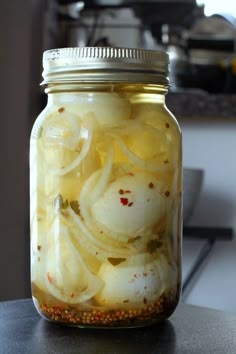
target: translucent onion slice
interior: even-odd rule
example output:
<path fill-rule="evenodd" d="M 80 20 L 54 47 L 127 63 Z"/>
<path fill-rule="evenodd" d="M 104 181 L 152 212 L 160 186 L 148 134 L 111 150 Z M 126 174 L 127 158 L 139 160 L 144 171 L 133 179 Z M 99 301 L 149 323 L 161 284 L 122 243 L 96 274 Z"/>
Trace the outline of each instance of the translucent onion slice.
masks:
<path fill-rule="evenodd" d="M 44 252 L 41 251 L 46 249 L 45 245 L 45 241 L 47 233 L 47 227 L 46 223 L 42 221 L 38 222 L 37 220 L 37 216 L 36 214 L 32 217 L 31 222 L 31 282 L 35 284 L 38 288 L 45 292 L 47 290 L 46 289 L 43 277 L 43 273 L 44 271 L 43 266 L 45 257 L 44 256 Z"/>
<path fill-rule="evenodd" d="M 110 236 L 103 242 L 111 242 L 115 246 L 115 244 L 117 248 L 122 247 L 121 241 L 126 242 L 126 247 L 130 249 L 136 249 L 131 245 L 127 245 L 127 239 L 129 236 L 120 233 L 113 230 L 112 232 L 103 226 L 102 228 L 105 235 L 102 237 L 101 232 L 101 227 L 94 219 L 91 214 L 91 207 L 105 190 L 107 186 L 112 166 L 113 150 L 110 150 L 108 160 L 106 164 L 103 169 L 96 171 L 85 183 L 81 191 L 80 198 L 80 208 L 81 214 L 88 229 L 100 239 L 104 238 L 103 237 Z M 98 187 L 100 184 L 100 188 Z M 113 240 L 110 239 L 113 238 Z"/>
<path fill-rule="evenodd" d="M 105 192 L 103 194 L 91 207 L 91 214 L 96 223 L 107 230 L 111 230 L 111 237 L 114 237 L 116 233 L 125 235 L 126 243 L 130 237 L 139 236 L 139 232 L 143 227 L 146 231 L 149 227 L 154 227 L 165 213 L 166 199 L 163 193 L 165 190 L 165 186 L 163 182 L 158 180 L 151 173 L 136 172 L 132 175 L 124 175 L 119 177 L 110 183 L 108 185 Z M 124 193 L 128 190 L 128 194 Z"/>
<path fill-rule="evenodd" d="M 126 145 L 121 138 L 116 135 L 112 134 L 111 135 L 116 141 L 118 145 L 123 152 L 133 164 L 145 170 L 153 172 L 166 172 L 170 170 L 171 168 L 168 164 L 160 166 L 156 166 L 155 162 L 151 163 L 148 161 L 143 160 L 130 150 Z"/>
<path fill-rule="evenodd" d="M 111 128 L 107 128 L 107 131 L 105 131 L 109 134 L 116 134 L 128 136 L 131 134 L 134 134 L 138 131 L 143 131 L 145 124 L 144 124 L 141 122 L 136 121 L 132 120 L 127 120 L 119 122 L 119 125 L 116 126 Z"/>
<path fill-rule="evenodd" d="M 91 207 L 96 201 L 104 192 L 108 184 L 111 172 L 114 153 L 113 148 L 109 152 L 107 162 L 103 168 L 93 173 L 86 182 L 85 182 L 80 194 L 80 211 L 85 223 L 90 230 L 93 229 L 93 232 L 99 234 L 101 227 L 98 226 L 94 220 L 91 215 Z M 109 230 L 106 230 L 106 234 L 109 234 Z"/>
<path fill-rule="evenodd" d="M 108 236 L 108 238 L 103 241 L 107 243 L 111 241 L 113 245 L 117 244 L 117 247 L 121 247 L 123 241 L 124 241 L 129 249 L 137 249 L 136 245 L 127 244 L 127 239 L 129 239 L 129 233 L 123 234 L 119 232 L 112 231 L 105 227 L 105 225 L 99 225 L 94 219 L 91 214 L 91 207 L 95 204 L 90 202 L 90 193 L 93 189 L 94 186 L 101 176 L 102 170 L 99 170 L 94 173 L 86 182 L 84 185 L 80 195 L 80 209 L 84 222 L 86 226 L 92 233 L 97 235 L 99 239 L 102 239 L 100 232 L 103 230 L 104 237 Z"/>
<path fill-rule="evenodd" d="M 87 131 L 87 136 L 85 140 L 79 155 L 74 161 L 65 167 L 64 167 L 60 169 L 56 169 L 52 170 L 53 174 L 62 175 L 64 175 L 70 172 L 74 169 L 78 167 L 87 155 L 89 151 L 91 145 L 92 137 L 92 130 L 88 128 L 86 131 Z"/>
<path fill-rule="evenodd" d="M 101 176 L 102 170 L 98 170 L 92 174 L 84 184 L 81 191 L 80 196 L 80 211 L 85 223 L 88 227 L 92 227 L 90 226 L 93 225 L 93 221 L 91 217 L 90 210 L 91 205 L 90 200 L 90 193 L 93 189 L 100 176 Z"/>
<path fill-rule="evenodd" d="M 170 278 L 172 274 L 172 270 L 169 265 L 165 256 L 161 253 L 155 256 L 157 257 L 151 259 L 150 255 L 146 254 L 139 255 L 132 257 L 126 261 L 114 266 L 108 262 L 103 263 L 99 269 L 98 276 L 104 281 L 104 285 L 101 290 L 96 294 L 95 299 L 98 304 L 112 308 L 138 307 L 139 308 L 145 304 L 150 304 L 157 300 L 161 296 L 163 292 L 170 288 Z"/>
<path fill-rule="evenodd" d="M 110 244 L 100 241 L 96 236 L 91 233 L 83 222 L 80 216 L 77 214 L 69 207 L 67 210 L 72 222 L 74 227 L 73 229 L 73 233 L 76 240 L 81 246 L 86 248 L 86 250 L 95 256 L 100 260 L 105 261 L 108 257 L 119 258 L 126 257 L 131 255 L 135 252 L 134 248 L 130 245 L 125 243 L 123 247 L 117 247 L 117 242 L 110 242 Z"/>
<path fill-rule="evenodd" d="M 109 181 L 112 169 L 112 165 L 114 156 L 114 150 L 115 149 L 111 148 L 108 154 L 107 162 L 106 163 L 103 169 L 102 169 L 100 177 L 96 185 L 91 193 L 90 192 L 89 198 L 91 203 L 94 203 L 104 192 L 106 188 Z"/>
<path fill-rule="evenodd" d="M 78 116 L 66 110 L 60 113 L 57 111 L 52 113 L 46 120 L 43 126 L 43 139 L 45 144 L 54 144 L 63 146 L 71 150 L 75 149 L 78 143 L 78 139 L 80 134 L 80 124 Z"/>
<path fill-rule="evenodd" d="M 45 271 L 44 279 L 47 289 L 54 297 L 66 303 L 75 304 L 89 300 L 101 289 L 103 282 L 97 277 L 91 273 L 79 252 L 75 247 L 72 241 L 68 230 L 60 224 L 55 225 L 53 230 L 54 234 L 53 242 L 48 246 L 47 253 L 47 262 L 45 262 Z M 58 219 L 55 223 L 60 222 Z M 60 230 L 56 230 L 58 226 Z"/>

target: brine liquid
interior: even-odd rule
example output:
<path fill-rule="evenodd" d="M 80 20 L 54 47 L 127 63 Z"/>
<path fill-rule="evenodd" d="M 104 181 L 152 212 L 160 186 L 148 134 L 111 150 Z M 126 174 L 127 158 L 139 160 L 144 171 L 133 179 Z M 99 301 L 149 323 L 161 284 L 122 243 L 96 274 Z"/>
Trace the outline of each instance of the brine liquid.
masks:
<path fill-rule="evenodd" d="M 38 311 L 49 319 L 60 322 L 84 326 L 90 325 L 103 326 L 142 325 L 168 316 L 176 306 L 179 294 L 180 270 L 181 194 L 181 144 L 179 128 L 175 121 L 162 105 L 157 103 L 155 94 L 130 95 L 119 93 L 59 93 L 53 101 L 38 118 L 32 131 L 30 159 L 31 175 L 31 266 L 32 292 Z"/>

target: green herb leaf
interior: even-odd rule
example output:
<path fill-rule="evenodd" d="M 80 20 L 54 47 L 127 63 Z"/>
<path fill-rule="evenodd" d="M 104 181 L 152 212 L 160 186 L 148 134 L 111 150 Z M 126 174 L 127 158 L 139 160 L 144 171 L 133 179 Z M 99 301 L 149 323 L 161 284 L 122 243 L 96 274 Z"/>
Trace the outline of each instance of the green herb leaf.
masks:
<path fill-rule="evenodd" d="M 54 205 L 57 211 L 60 211 L 67 208 L 69 204 L 68 201 L 68 200 L 63 201 L 63 198 L 61 194 L 57 195 L 57 196 L 54 201 Z"/>
<path fill-rule="evenodd" d="M 80 214 L 80 210 L 78 201 L 75 200 L 70 202 L 66 199 L 64 202 L 62 195 L 60 194 L 58 194 L 55 199 L 54 202 L 55 207 L 56 211 L 62 212 L 70 206 L 75 213 L 79 215 Z"/>
<path fill-rule="evenodd" d="M 70 205 L 74 212 L 78 215 L 80 215 L 80 210 L 78 201 L 74 200 L 76 201 L 72 201 L 71 200 Z"/>
<path fill-rule="evenodd" d="M 125 261 L 127 259 L 125 258 L 117 258 L 109 257 L 107 258 L 110 263 L 114 266 L 116 266 Z"/>

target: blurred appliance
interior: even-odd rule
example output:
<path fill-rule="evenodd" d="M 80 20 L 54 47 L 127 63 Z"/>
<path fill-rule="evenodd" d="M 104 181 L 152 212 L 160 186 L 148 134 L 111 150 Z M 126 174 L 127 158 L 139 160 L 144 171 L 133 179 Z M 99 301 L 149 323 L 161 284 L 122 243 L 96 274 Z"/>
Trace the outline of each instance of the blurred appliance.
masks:
<path fill-rule="evenodd" d="M 122 46 L 124 41 L 128 43 L 124 46 L 136 46 L 143 47 L 142 39 L 143 31 L 149 30 L 158 43 L 162 41 L 162 26 L 166 24 L 172 28 L 173 26 L 178 32 L 180 28 L 189 28 L 195 19 L 199 17 L 199 12 L 203 13 L 200 7 L 196 4 L 196 0 L 150 0 L 144 1 L 138 0 L 134 1 L 130 0 L 96 0 L 92 1 L 58 0 L 59 8 L 58 6 L 59 19 L 62 29 L 62 43 L 67 46 L 72 42 L 76 41 L 76 37 L 87 37 L 91 38 L 91 33 L 93 37 L 88 43 L 93 45 L 102 38 L 106 39 L 110 45 L 117 45 Z M 81 38 L 77 42 L 81 43 Z M 80 6 L 83 2 L 83 8 Z"/>
<path fill-rule="evenodd" d="M 230 16 L 219 14 L 212 15 L 214 16 L 200 18 L 185 34 L 185 54 L 187 57 L 187 62 L 185 62 L 185 69 L 181 72 L 177 73 L 178 77 L 176 79 L 181 87 L 188 88 L 199 88 L 212 93 L 227 93 L 236 92 L 236 74 L 235 70 L 236 56 L 236 21 Z"/>
<path fill-rule="evenodd" d="M 142 36 L 143 28 L 141 20 L 135 15 L 133 9 L 127 6 L 116 6 L 113 1 L 108 5 L 98 4 L 98 2 L 89 3 L 80 1 L 69 5 L 64 5 L 60 4 L 58 8 L 60 26 L 61 30 L 61 41 L 60 46 L 113 46 L 136 47 L 141 47 Z"/>
<path fill-rule="evenodd" d="M 101 12 L 91 11 L 84 11 L 82 17 L 76 24 L 74 23 L 67 24 L 67 36 L 66 41 L 68 46 L 84 46 L 88 45 L 95 46 L 112 46 L 135 47 L 140 47 L 141 43 L 142 25 L 140 19 L 138 19 L 130 8 L 122 8 L 113 10 L 106 9 Z"/>

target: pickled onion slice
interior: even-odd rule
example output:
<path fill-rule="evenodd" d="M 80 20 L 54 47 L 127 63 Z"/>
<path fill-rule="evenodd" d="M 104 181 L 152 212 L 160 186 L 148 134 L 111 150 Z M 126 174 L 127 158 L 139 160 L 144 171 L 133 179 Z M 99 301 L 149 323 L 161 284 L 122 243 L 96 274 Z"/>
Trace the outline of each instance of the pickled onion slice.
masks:
<path fill-rule="evenodd" d="M 114 156 L 114 150 L 115 149 L 111 148 L 108 154 L 107 162 L 106 163 L 103 169 L 102 169 L 100 177 L 91 193 L 90 192 L 89 198 L 91 203 L 95 202 L 103 193 L 105 190 L 109 181 L 112 169 L 112 165 Z"/>
<path fill-rule="evenodd" d="M 79 117 L 76 115 L 71 113 L 65 110 L 60 113 L 58 111 L 54 112 L 49 116 L 47 121 L 43 124 L 43 136 L 44 144 L 48 146 L 56 144 L 58 146 L 62 146 L 67 148 L 73 151 L 76 147 L 78 143 L 78 139 L 80 134 L 80 128 Z"/>
<path fill-rule="evenodd" d="M 86 301 L 92 298 L 102 287 L 103 283 L 100 279 L 90 272 L 81 255 L 74 245 L 67 229 L 61 225 L 58 218 L 55 222 L 53 230 L 55 236 L 51 236 L 47 250 L 47 255 L 45 265 L 44 279 L 47 290 L 56 298 L 66 303 L 74 304 Z"/>
<path fill-rule="evenodd" d="M 77 214 L 69 207 L 68 212 L 70 219 L 73 224 L 71 225 L 73 230 L 73 234 L 76 240 L 81 246 L 81 247 L 85 247 L 88 252 L 94 255 L 98 259 L 103 261 L 109 257 L 120 258 L 129 256 L 135 253 L 135 249 L 131 245 L 124 243 L 123 244 L 119 243 L 119 247 L 114 240 L 109 240 L 110 242 L 105 243 L 105 241 L 102 241 L 93 234 L 90 231 L 83 222 L 80 216 Z"/>
<path fill-rule="evenodd" d="M 70 172 L 76 168 L 78 168 L 81 163 L 87 155 L 89 151 L 91 145 L 92 137 L 92 130 L 88 128 L 87 130 L 86 128 L 86 139 L 84 139 L 84 142 L 81 150 L 77 158 L 72 162 L 68 165 L 62 168 L 58 169 L 54 169 L 52 170 L 53 174 L 61 175 L 61 176 L 66 174 Z"/>
<path fill-rule="evenodd" d="M 131 237 L 139 234 L 139 230 L 143 229 L 145 230 L 157 224 L 166 211 L 166 199 L 164 195 L 165 185 L 151 174 L 142 172 L 136 172 L 131 175 L 126 174 L 109 183 L 105 191 L 97 201 L 95 201 L 91 207 L 91 211 L 93 218 L 100 227 L 105 227 L 105 230 L 109 230 L 111 234 L 121 233 L 126 235 L 126 241 Z"/>
<path fill-rule="evenodd" d="M 170 170 L 170 166 L 167 164 L 159 165 L 157 166 L 155 162 L 155 160 L 152 164 L 150 161 L 146 161 L 137 156 L 136 154 L 131 151 L 120 137 L 116 135 L 111 134 L 111 135 L 115 140 L 120 148 L 130 161 L 132 163 L 140 168 L 142 168 L 144 170 L 152 172 L 165 172 Z"/>
<path fill-rule="evenodd" d="M 174 277 L 170 277 L 172 270 L 165 256 L 161 253 L 155 256 L 157 257 L 151 259 L 150 255 L 146 254 L 137 255 L 130 258 L 118 265 L 114 266 L 108 262 L 104 262 L 101 266 L 98 272 L 98 276 L 104 281 L 104 285 L 98 293 L 96 294 L 95 299 L 99 305 L 108 307 L 109 308 L 127 308 L 138 307 L 153 303 L 155 301 L 164 293 L 162 292 L 169 290 Z"/>

